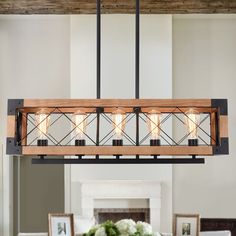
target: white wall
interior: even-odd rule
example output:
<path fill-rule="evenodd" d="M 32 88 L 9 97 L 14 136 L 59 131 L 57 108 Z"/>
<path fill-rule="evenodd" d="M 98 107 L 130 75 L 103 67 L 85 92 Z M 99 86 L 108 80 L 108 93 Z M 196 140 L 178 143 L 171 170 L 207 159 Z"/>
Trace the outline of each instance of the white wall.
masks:
<path fill-rule="evenodd" d="M 8 98 L 64 98 L 69 97 L 70 90 L 69 53 L 69 41 L 70 37 L 69 30 L 69 16 L 1 16 L 0 19 L 0 110 L 0 118 L 1 122 L 0 129 L 0 144 L 4 143 L 2 163 L 3 161 L 3 178 L 0 182 L 1 184 L 3 180 L 3 193 L 1 188 L 0 196 L 3 196 L 4 204 L 3 209 L 0 207 L 0 220 L 3 213 L 3 221 L 0 221 L 0 234 L 6 236 L 13 235 L 12 230 L 13 223 L 12 222 L 12 157 L 5 155 L 6 119 L 6 106 Z M 5 225 L 3 233 L 1 231 Z"/>
<path fill-rule="evenodd" d="M 230 156 L 208 157 L 205 165 L 182 166 L 176 165 L 173 169 L 173 180 L 174 212 L 183 213 L 200 213 L 202 217 L 223 218 L 236 217 L 236 207 L 235 203 L 236 195 L 236 170 L 235 172 L 236 161 L 235 157 L 236 153 L 235 145 L 236 139 L 235 124 L 236 126 L 236 85 L 235 81 L 236 69 L 236 20 L 235 16 L 179 16 L 173 19 L 173 92 L 175 98 L 229 98 L 229 124 Z"/>
<path fill-rule="evenodd" d="M 102 17 L 102 98 L 134 98 L 134 15 L 106 15 Z M 141 87 L 140 98 L 171 98 L 172 94 L 172 17 L 167 15 L 157 16 L 153 15 L 151 16 L 143 15 L 141 18 Z M 80 190 L 79 181 L 85 180 L 130 179 L 158 180 L 162 182 L 162 198 L 161 231 L 171 231 L 172 205 L 172 166 L 148 165 L 71 165 L 71 175 L 67 175 L 71 181 L 71 196 L 68 197 L 71 202 L 71 210 L 80 214 Z M 95 16 L 80 15 L 71 17 L 71 98 L 95 98 L 96 74 L 95 48 L 96 44 L 96 39 Z"/>

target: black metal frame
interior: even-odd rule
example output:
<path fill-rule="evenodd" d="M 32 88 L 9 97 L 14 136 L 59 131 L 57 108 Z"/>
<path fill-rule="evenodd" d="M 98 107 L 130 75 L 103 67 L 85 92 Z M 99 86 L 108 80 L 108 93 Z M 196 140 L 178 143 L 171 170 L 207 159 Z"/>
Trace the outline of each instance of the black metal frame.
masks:
<path fill-rule="evenodd" d="M 21 155 L 22 151 L 22 146 L 17 145 L 16 140 L 17 139 L 13 138 L 7 137 L 6 144 L 6 153 L 9 155 Z"/>
<path fill-rule="evenodd" d="M 10 115 L 14 115 L 16 114 L 16 110 L 23 107 L 24 103 L 24 100 L 22 99 L 8 99 L 8 108 L 7 113 L 8 117 Z"/>
<path fill-rule="evenodd" d="M 126 159 L 121 158 L 107 159 L 103 158 L 97 159 L 86 158 L 80 159 L 65 159 L 45 158 L 44 159 L 34 158 L 32 160 L 32 164 L 204 164 L 206 159 L 202 158 L 161 158 L 157 157 L 159 158 L 146 159 L 142 158 L 136 159 Z"/>
<path fill-rule="evenodd" d="M 215 108 L 219 109 L 219 114 L 222 115 L 228 115 L 228 112 L 227 99 L 212 99 L 211 101 L 212 105 L 211 106 Z"/>
<path fill-rule="evenodd" d="M 93 114 L 98 114 L 90 120 L 87 125 L 88 126 L 96 120 L 97 121 L 96 128 L 96 141 L 88 134 L 84 132 L 83 133 L 94 145 L 99 146 L 105 146 L 106 144 L 115 134 L 114 132 L 115 128 L 113 127 L 104 137 L 100 138 L 100 118 L 104 118 L 109 124 L 114 124 L 113 120 L 109 116 L 110 113 L 105 113 L 103 108 L 100 107 L 88 114 L 84 120 L 89 120 L 89 117 Z M 121 122 L 125 122 L 126 126 L 134 117 L 136 118 L 135 123 L 136 127 L 135 138 L 134 140 L 125 130 L 122 130 L 123 137 L 133 145 L 139 146 L 143 144 L 151 134 L 150 130 L 140 141 L 139 129 L 140 121 L 146 122 L 151 121 L 147 114 L 141 111 L 141 108 L 134 108 L 133 112 L 127 114 Z M 16 120 L 19 125 L 16 132 L 17 133 L 15 141 L 18 146 L 21 146 L 21 144 L 34 130 L 38 129 L 39 124 L 36 125 L 34 122 L 34 118 L 29 114 L 25 117 L 25 114 L 18 111 Z M 44 134 L 55 146 L 71 146 L 71 142 L 78 136 L 74 134 L 66 144 L 62 143 L 65 139 L 73 133 L 73 131 L 81 124 L 76 125 L 72 119 L 65 113 L 59 108 L 55 108 L 47 115 L 49 116 L 53 114 L 57 114 L 60 116 L 54 120 L 50 125 L 50 127 L 54 125 L 60 118 L 64 116 L 74 127 L 66 133 L 63 137 L 58 140 L 52 135 L 50 133 Z M 161 133 L 160 137 L 167 143 L 167 146 L 181 146 L 183 142 L 187 139 L 190 133 L 185 134 L 180 140 L 174 140 L 161 126 L 173 116 L 176 117 L 184 124 L 184 121 L 179 118 L 175 112 L 177 110 L 180 112 L 177 114 L 185 115 L 184 111 L 177 107 L 174 107 L 172 112 L 166 113 L 168 115 L 163 119 L 162 119 L 159 125 L 153 124 L 160 129 Z M 21 119 L 18 118 L 22 116 L 26 118 L 28 122 L 33 126 L 28 132 L 24 137 L 21 137 L 20 126 Z M 196 124 L 196 128 L 198 128 L 204 132 L 210 140 L 215 141 L 213 137 L 204 130 L 201 126 L 209 117 L 209 113 L 199 124 Z M 35 137 L 33 140 L 26 144 L 28 146 L 34 146 L 34 142 L 39 138 Z M 207 143 L 199 134 L 199 139 L 202 140 L 205 145 L 210 146 L 210 143 Z M 144 118 L 140 115 L 143 114 Z M 140 118 L 137 120 L 137 116 Z M 166 146 L 165 144 L 161 146 Z M 99 117 L 97 116 L 99 113 Z"/>
<path fill-rule="evenodd" d="M 214 146 L 213 151 L 214 155 L 222 155 L 226 154 L 225 155 L 229 154 L 229 138 L 224 137 L 226 138 L 221 138 L 220 141 L 220 145 Z"/>

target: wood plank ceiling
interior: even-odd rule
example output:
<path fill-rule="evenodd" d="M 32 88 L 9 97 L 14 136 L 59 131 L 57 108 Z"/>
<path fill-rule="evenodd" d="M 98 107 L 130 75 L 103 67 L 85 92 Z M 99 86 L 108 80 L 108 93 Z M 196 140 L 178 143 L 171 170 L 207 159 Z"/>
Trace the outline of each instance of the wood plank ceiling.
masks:
<path fill-rule="evenodd" d="M 96 13 L 96 0 L 0 0 L 0 14 L 92 14 Z M 236 0 L 141 0 L 141 13 L 146 14 L 181 14 L 200 13 L 205 14 L 224 13 L 222 14 L 231 13 L 236 13 Z M 134 13 L 135 4 L 135 0 L 102 0 L 102 13 L 109 14 L 116 14 L 120 13 L 125 14 L 130 13 Z"/>

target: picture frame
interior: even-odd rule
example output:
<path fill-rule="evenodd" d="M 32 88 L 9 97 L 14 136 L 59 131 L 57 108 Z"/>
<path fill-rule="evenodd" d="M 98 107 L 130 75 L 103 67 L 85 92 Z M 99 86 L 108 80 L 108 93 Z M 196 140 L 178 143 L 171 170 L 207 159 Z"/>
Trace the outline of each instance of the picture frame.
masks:
<path fill-rule="evenodd" d="M 200 226 L 200 218 L 199 214 L 176 214 L 174 215 L 173 224 L 173 236 L 199 236 Z"/>
<path fill-rule="evenodd" d="M 73 214 L 55 213 L 49 213 L 48 216 L 48 235 L 51 236 L 75 236 L 74 229 L 74 219 Z"/>

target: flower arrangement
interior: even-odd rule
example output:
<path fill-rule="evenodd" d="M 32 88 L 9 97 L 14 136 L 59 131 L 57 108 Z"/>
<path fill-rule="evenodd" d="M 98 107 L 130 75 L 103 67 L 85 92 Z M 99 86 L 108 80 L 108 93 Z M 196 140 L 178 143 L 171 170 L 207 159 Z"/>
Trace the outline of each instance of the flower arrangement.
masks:
<path fill-rule="evenodd" d="M 86 233 L 82 236 L 154 236 L 151 225 L 145 222 L 138 221 L 137 223 L 131 219 L 123 219 L 115 223 L 111 221 L 107 221 L 102 224 L 96 225 L 89 230 L 90 231 Z"/>

